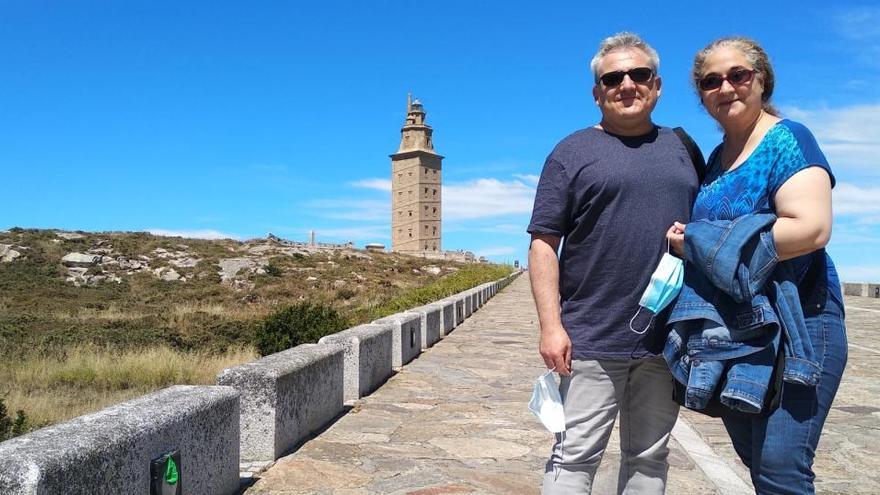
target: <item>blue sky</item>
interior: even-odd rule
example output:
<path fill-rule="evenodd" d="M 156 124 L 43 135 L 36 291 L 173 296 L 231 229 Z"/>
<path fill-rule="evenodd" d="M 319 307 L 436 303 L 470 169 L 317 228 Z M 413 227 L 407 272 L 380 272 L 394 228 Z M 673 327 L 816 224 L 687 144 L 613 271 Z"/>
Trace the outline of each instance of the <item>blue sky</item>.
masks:
<path fill-rule="evenodd" d="M 601 38 L 622 29 L 640 33 L 660 51 L 663 94 L 653 117 L 662 125 L 684 125 L 708 154 L 721 135 L 699 105 L 687 79 L 694 52 L 719 35 L 745 34 L 762 42 L 774 61 L 777 74 L 776 103 L 788 117 L 804 122 L 815 132 L 837 175 L 834 235 L 829 249 L 846 281 L 880 279 L 880 9 L 873 3 L 744 1 L 732 3 L 630 1 L 625 3 L 496 1 L 388 2 L 80 1 L 0 0 L 0 175 L 5 186 L 0 229 L 14 226 L 92 230 L 142 230 L 200 236 L 261 237 L 269 233 L 302 241 L 314 229 L 319 241 L 390 242 L 389 155 L 397 150 L 408 91 L 425 104 L 437 151 L 444 155 L 444 249 L 467 249 L 497 261 L 525 261 L 529 236 L 525 235 L 537 178 L 547 154 L 564 135 L 597 122 L 599 114 L 590 95 L 589 61 Z"/>

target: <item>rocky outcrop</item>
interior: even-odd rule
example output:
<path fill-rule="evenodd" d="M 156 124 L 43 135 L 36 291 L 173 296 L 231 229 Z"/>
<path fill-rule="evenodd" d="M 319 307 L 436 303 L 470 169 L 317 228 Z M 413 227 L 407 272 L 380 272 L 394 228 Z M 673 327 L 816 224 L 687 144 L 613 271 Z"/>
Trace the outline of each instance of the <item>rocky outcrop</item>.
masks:
<path fill-rule="evenodd" d="M 162 280 L 169 281 L 176 281 L 185 282 L 186 278 L 172 268 L 166 267 L 161 267 L 153 270 L 153 272 L 156 276 Z"/>
<path fill-rule="evenodd" d="M 95 254 L 88 254 L 73 252 L 64 256 L 61 261 L 63 265 L 69 267 L 88 268 L 94 266 L 100 262 L 102 256 Z"/>
<path fill-rule="evenodd" d="M 4 244 L 0 244 L 0 262 L 11 262 L 21 257 L 21 252 L 17 250 L 13 249 L 13 245 Z"/>
<path fill-rule="evenodd" d="M 243 271 L 247 274 L 265 274 L 265 267 L 269 261 L 264 259 L 244 258 L 230 258 L 219 261 L 220 270 L 219 273 L 222 282 L 228 283 Z"/>

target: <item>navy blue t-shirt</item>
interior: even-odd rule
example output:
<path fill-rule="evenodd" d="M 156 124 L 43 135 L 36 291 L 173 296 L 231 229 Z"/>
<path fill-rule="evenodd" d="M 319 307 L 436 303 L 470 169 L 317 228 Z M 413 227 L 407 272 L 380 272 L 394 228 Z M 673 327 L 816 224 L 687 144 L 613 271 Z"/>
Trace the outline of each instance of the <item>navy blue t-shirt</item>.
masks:
<path fill-rule="evenodd" d="M 574 359 L 635 359 L 659 354 L 665 337 L 662 316 L 655 319 L 651 329 L 642 336 L 630 331 L 629 322 L 639 309 L 638 303 L 666 247 L 665 233 L 675 220 L 687 224 L 698 187 L 697 175 L 686 148 L 672 129 L 657 127 L 648 135 L 633 137 L 616 136 L 597 128 L 583 129 L 563 139 L 547 158 L 539 182 L 531 221 L 527 229 L 530 234 L 547 234 L 563 238 L 560 259 L 560 287 L 562 323 L 571 339 Z M 652 315 L 643 308 L 633 323 L 635 329 L 645 328 Z"/>

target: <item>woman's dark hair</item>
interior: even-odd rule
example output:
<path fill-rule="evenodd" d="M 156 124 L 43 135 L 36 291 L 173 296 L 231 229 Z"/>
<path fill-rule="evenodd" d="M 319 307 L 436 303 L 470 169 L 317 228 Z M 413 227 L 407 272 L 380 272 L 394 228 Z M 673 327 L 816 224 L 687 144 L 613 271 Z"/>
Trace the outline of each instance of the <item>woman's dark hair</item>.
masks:
<path fill-rule="evenodd" d="M 754 69 L 758 71 L 763 82 L 763 91 L 761 98 L 764 111 L 775 116 L 779 116 L 779 112 L 770 101 L 775 85 L 775 75 L 769 58 L 765 51 L 755 40 L 746 37 L 734 36 L 720 38 L 712 42 L 695 55 L 692 73 L 692 81 L 699 95 L 699 88 L 697 84 L 702 75 L 702 68 L 708 55 L 719 48 L 726 47 L 736 49 L 742 53 Z"/>

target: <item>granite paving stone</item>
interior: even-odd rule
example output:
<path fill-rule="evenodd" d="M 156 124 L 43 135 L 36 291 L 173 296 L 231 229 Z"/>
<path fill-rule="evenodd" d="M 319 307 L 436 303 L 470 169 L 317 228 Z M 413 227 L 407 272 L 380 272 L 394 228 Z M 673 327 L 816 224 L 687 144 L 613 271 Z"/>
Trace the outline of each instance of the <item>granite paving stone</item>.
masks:
<path fill-rule="evenodd" d="M 527 275 L 516 279 L 442 340 L 402 368 L 374 393 L 362 399 L 325 431 L 256 476 L 256 482 L 246 490 L 246 494 L 397 494 L 404 495 L 465 494 L 539 494 L 544 465 L 552 444 L 552 437 L 526 409 L 534 380 L 545 368 L 537 352 L 538 326 Z M 825 428 L 815 464 L 819 493 L 880 493 L 880 478 L 877 471 L 880 440 L 880 338 L 873 334 L 880 317 L 880 300 L 850 297 L 846 304 L 854 308 L 847 314 L 849 340 L 862 348 L 851 347 L 849 363 L 844 381 Z M 674 437 L 670 442 L 668 494 L 722 494 L 739 492 L 706 474 L 687 446 Z M 734 475 L 750 487 L 748 472 L 736 457 L 721 421 L 683 409 L 678 421 L 684 421 Z M 593 494 L 615 494 L 620 441 L 614 432 L 597 476 Z"/>

